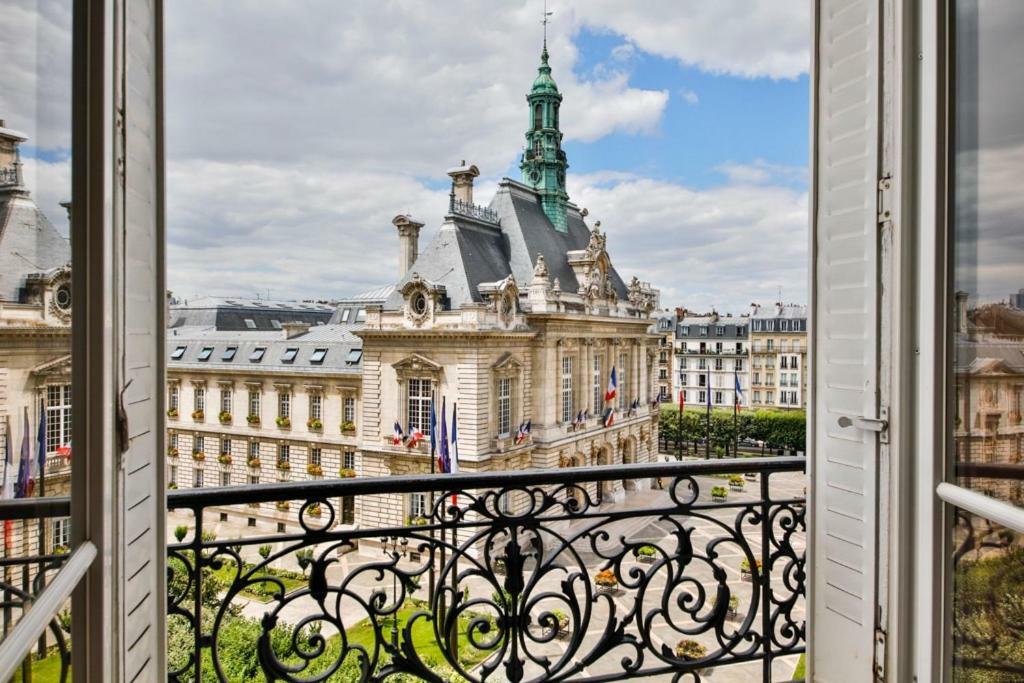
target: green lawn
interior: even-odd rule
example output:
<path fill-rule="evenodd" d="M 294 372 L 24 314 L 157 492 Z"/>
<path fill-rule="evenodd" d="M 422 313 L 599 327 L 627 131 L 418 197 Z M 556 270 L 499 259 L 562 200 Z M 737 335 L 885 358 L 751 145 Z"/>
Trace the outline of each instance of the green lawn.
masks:
<path fill-rule="evenodd" d="M 306 579 L 299 573 L 270 568 L 263 571 L 261 575 L 272 575 L 283 583 L 286 595 L 296 589 L 307 585 Z M 270 593 L 277 590 L 277 584 L 268 582 L 261 584 L 266 594 L 248 589 L 242 590 L 240 595 L 264 603 L 271 602 Z M 222 583 L 225 589 L 235 580 L 235 565 L 231 562 L 225 561 L 220 569 L 213 572 L 214 577 Z M 254 565 L 246 563 L 243 571 L 250 571 Z"/>
<path fill-rule="evenodd" d="M 425 618 L 420 618 L 413 623 L 412 636 L 416 651 L 423 662 L 444 662 L 444 656 L 440 650 L 433 630 L 434 624 Z M 485 659 L 490 654 L 471 646 L 465 633 L 472 618 L 464 615 L 459 621 L 459 661 L 464 666 L 470 667 Z M 347 630 L 349 645 L 362 645 L 370 649 L 376 640 L 370 619 L 364 619 Z M 398 615 L 398 632 L 401 640 L 405 625 L 413 614 L 426 609 L 426 604 L 413 599 L 400 609 Z M 390 619 L 382 629 L 385 637 L 390 639 L 391 625 Z"/>
<path fill-rule="evenodd" d="M 60 659 L 58 653 L 53 653 L 40 660 L 32 659 L 32 674 L 31 679 L 32 683 L 59 683 L 61 670 Z M 23 683 L 20 668 L 11 679 L 11 683 Z M 72 677 L 69 669 L 67 681 L 71 681 Z"/>
<path fill-rule="evenodd" d="M 806 655 L 802 653 L 799 659 L 793 675 L 793 681 L 804 681 L 806 677 L 805 670 L 806 663 L 805 660 Z"/>

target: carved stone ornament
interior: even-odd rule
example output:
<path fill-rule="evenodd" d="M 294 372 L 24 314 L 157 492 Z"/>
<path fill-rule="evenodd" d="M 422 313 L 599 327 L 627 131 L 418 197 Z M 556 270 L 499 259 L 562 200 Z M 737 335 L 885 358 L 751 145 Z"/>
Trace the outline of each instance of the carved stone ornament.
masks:
<path fill-rule="evenodd" d="M 63 323 L 70 323 L 72 314 L 71 305 L 71 277 L 70 268 L 63 267 L 58 269 L 49 279 L 45 286 L 50 292 L 48 312 Z"/>
<path fill-rule="evenodd" d="M 400 290 L 405 302 L 404 309 L 405 317 L 416 326 L 420 326 L 431 318 L 445 292 L 445 287 L 437 285 L 423 278 L 419 274 L 414 272 L 409 280 Z"/>
<path fill-rule="evenodd" d="M 545 280 L 549 277 L 549 273 L 543 254 L 538 254 L 536 263 L 533 272 L 534 279 L 541 278 Z"/>

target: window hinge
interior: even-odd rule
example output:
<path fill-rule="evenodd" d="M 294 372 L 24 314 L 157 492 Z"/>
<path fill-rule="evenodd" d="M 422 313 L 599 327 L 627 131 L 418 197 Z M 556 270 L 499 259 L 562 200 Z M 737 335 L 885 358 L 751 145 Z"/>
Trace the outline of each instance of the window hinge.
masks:
<path fill-rule="evenodd" d="M 892 176 L 888 174 L 881 178 L 878 182 L 877 219 L 879 225 L 883 225 L 892 221 L 892 204 L 891 200 L 892 190 Z"/>
<path fill-rule="evenodd" d="M 885 680 L 886 635 L 885 630 L 876 626 L 874 633 L 874 664 L 873 662 L 874 675 L 876 682 Z"/>

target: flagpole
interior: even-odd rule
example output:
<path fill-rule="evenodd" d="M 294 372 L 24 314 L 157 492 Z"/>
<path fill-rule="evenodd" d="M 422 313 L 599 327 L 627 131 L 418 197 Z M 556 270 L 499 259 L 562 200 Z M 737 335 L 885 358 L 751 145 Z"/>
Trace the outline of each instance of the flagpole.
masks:
<path fill-rule="evenodd" d="M 434 401 L 432 397 L 430 407 L 430 474 L 435 475 L 436 457 L 436 426 Z M 433 604 L 436 587 L 435 565 L 433 551 L 431 555 L 430 571 L 428 579 L 428 595 L 430 603 Z M 430 508 L 433 512 L 435 501 L 435 492 L 431 489 L 430 496 Z M 432 546 L 435 539 L 435 532 L 432 525 L 430 532 Z"/>
<path fill-rule="evenodd" d="M 705 453 L 706 459 L 710 459 L 711 427 L 711 375 L 709 370 L 707 374 L 706 414 L 706 444 Z"/>
<path fill-rule="evenodd" d="M 677 424 L 677 436 L 676 440 L 677 460 L 681 460 L 682 454 L 682 421 L 684 406 L 685 405 L 683 395 L 684 390 L 680 390 L 680 399 L 678 407 Z"/>
<path fill-rule="evenodd" d="M 452 605 L 453 611 L 458 601 L 458 547 L 456 517 L 453 521 L 451 533 L 453 550 L 451 579 L 452 597 Z M 452 626 L 449 632 L 449 651 L 458 663 L 458 621 L 457 616 L 452 621 Z M 453 446 L 456 468 L 458 468 L 457 425 L 457 403 L 453 403 L 453 416 L 452 420 L 453 430 Z M 457 494 L 453 494 L 453 507 L 457 507 Z M 449 473 L 454 469 L 449 465 Z"/>

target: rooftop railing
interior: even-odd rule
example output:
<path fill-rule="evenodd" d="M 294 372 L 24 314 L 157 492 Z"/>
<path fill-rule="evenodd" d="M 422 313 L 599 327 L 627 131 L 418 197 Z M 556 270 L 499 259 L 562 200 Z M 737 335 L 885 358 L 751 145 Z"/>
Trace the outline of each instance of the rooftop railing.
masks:
<path fill-rule="evenodd" d="M 168 491 L 170 517 L 192 521 L 179 528 L 181 541 L 168 546 L 168 660 L 170 681 L 260 679 L 318 681 L 381 681 L 402 673 L 411 680 L 608 681 L 660 676 L 696 681 L 713 669 L 727 668 L 745 680 L 788 680 L 805 645 L 805 515 L 803 458 L 779 457 L 567 468 L 499 473 L 368 478 Z M 224 509 L 250 515 L 249 504 L 287 501 L 298 514 L 288 533 L 260 534 L 251 529 L 224 539 Z M 369 526 L 337 525 L 341 499 L 354 498 L 365 513 L 407 503 L 413 495 L 425 506 L 395 520 L 384 512 Z M 67 515 L 67 498 L 18 501 L 0 508 L 0 516 Z M 623 487 L 645 491 L 619 504 L 611 500 Z M 67 641 L 54 642 L 66 663 Z"/>
<path fill-rule="evenodd" d="M 450 201 L 449 213 L 464 216 L 485 222 L 497 225 L 500 221 L 498 214 L 495 210 L 479 205 L 461 200 L 451 196 Z"/>

